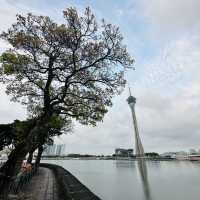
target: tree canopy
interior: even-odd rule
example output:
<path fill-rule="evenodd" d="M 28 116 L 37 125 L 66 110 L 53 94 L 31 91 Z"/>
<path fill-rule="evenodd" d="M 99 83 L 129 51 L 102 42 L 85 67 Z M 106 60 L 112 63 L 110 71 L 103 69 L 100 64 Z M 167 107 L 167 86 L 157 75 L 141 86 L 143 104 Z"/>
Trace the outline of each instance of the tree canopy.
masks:
<path fill-rule="evenodd" d="M 35 118 L 33 119 L 29 119 L 24 121 L 16 120 L 12 123 L 8 124 L 0 124 L 0 151 L 7 146 L 11 145 L 15 146 L 19 143 L 21 143 L 26 140 L 27 137 L 31 129 L 35 126 L 37 119 Z M 33 138 L 32 139 L 33 145 L 35 148 L 40 145 L 44 143 L 48 143 L 51 139 L 52 137 L 61 135 L 61 134 L 70 132 L 72 128 L 72 125 L 71 120 L 64 118 L 60 116 L 56 116 L 54 115 L 49 119 L 48 123 L 43 125 L 43 127 L 38 130 L 41 133 L 41 131 L 45 132 L 46 137 L 39 138 L 41 137 L 39 136 L 45 135 L 43 134 L 35 134 Z"/>
<path fill-rule="evenodd" d="M 46 16 L 36 16 L 30 13 L 26 16 L 17 15 L 17 21 L 7 32 L 3 32 L 0 37 L 10 43 L 12 48 L 4 52 L 1 56 L 1 68 L 2 82 L 7 85 L 7 93 L 12 95 L 12 100 L 21 102 L 26 105 L 33 116 L 37 113 L 55 113 L 75 118 L 80 122 L 84 124 L 91 124 L 95 125 L 97 120 L 99 122 L 107 111 L 107 107 L 112 105 L 111 98 L 116 94 L 121 92 L 125 85 L 124 73 L 126 69 L 131 68 L 133 61 L 122 42 L 123 38 L 119 30 L 119 28 L 110 24 L 106 24 L 104 20 L 98 25 L 94 16 L 89 8 L 86 8 L 84 14 L 80 16 L 75 8 L 68 8 L 63 13 L 65 23 L 61 24 L 57 24 L 53 20 Z"/>

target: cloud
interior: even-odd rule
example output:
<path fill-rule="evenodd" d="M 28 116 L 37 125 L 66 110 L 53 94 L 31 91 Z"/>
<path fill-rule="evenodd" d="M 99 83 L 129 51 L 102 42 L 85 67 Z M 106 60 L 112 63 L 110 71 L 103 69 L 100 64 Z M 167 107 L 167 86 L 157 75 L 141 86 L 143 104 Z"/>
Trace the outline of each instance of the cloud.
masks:
<path fill-rule="evenodd" d="M 10 98 L 5 93 L 5 88 L 1 83 L 0 85 L 0 118 L 0 123 L 10 123 L 14 121 L 16 119 L 22 120 L 26 118 L 26 110 L 22 105 L 18 103 L 10 102 Z"/>
<path fill-rule="evenodd" d="M 198 93 L 200 90 L 199 82 L 184 88 L 171 97 L 164 97 L 159 93 L 155 94 L 149 94 L 147 93 L 140 97 L 140 102 L 138 105 L 138 116 L 139 120 L 142 125 L 142 130 L 141 131 L 148 140 L 147 144 L 144 139 L 144 141 L 147 145 L 147 149 L 149 145 L 150 146 L 158 150 L 162 145 L 163 150 L 169 148 L 168 143 L 179 143 L 179 147 L 174 146 L 172 149 L 183 148 L 187 148 L 186 146 L 194 146 L 198 148 L 198 141 L 200 136 L 199 125 L 200 110 L 199 109 L 200 105 L 199 101 L 196 100 L 200 98 L 200 93 Z M 153 144 L 151 138 L 156 138 L 156 141 L 159 141 L 159 143 Z"/>
<path fill-rule="evenodd" d="M 175 40 L 171 40 L 171 42 L 166 43 L 160 50 L 157 55 L 148 60 L 145 61 L 143 65 L 143 71 L 140 77 L 136 80 L 137 84 L 139 84 L 149 88 L 161 86 L 169 88 L 173 90 L 178 87 L 182 87 L 181 85 L 194 80 L 195 79 L 199 79 L 199 75 L 200 69 L 199 67 L 200 63 L 200 36 L 196 35 L 180 37 Z"/>
<path fill-rule="evenodd" d="M 157 29 L 168 34 L 175 34 L 175 32 L 185 31 L 189 31 L 194 28 L 199 27 L 200 23 L 199 21 L 200 13 L 199 11 L 200 7 L 200 1 L 198 0 L 175 0 L 171 1 L 167 0 L 149 0 L 148 2 L 144 0 L 142 0 L 141 7 L 142 10 L 145 16 L 152 25 L 156 26 Z"/>
<path fill-rule="evenodd" d="M 1 1 L 1 5 L 2 4 L 5 6 L 1 6 L 0 9 L 0 30 L 1 32 L 8 28 L 15 20 L 16 16 L 17 9 L 14 7 L 13 7 L 6 3 L 6 1 Z"/>
<path fill-rule="evenodd" d="M 123 5 L 110 1 L 109 5 L 102 3 L 92 3 L 92 7 L 98 18 L 104 17 L 114 24 L 118 24 L 122 30 L 128 44 L 130 51 L 136 53 L 136 72 L 129 71 L 127 77 L 131 86 L 134 82 L 133 94 L 137 97 L 136 111 L 141 137 L 146 151 L 153 151 L 186 150 L 192 147 L 198 148 L 200 136 L 199 128 L 200 108 L 199 110 L 200 89 L 199 70 L 200 62 L 199 11 L 200 5 L 200 1 L 196 0 L 176 0 L 172 1 L 164 0 L 153 0 L 145 1 L 143 0 L 136 3 L 130 3 L 134 1 L 123 2 Z M 128 94 L 127 88 L 121 96 L 114 98 L 114 105 L 104 119 L 103 123 L 99 123 L 97 127 L 87 127 L 76 124 L 74 132 L 56 139 L 56 143 L 67 143 L 67 152 L 82 153 L 112 154 L 115 148 L 119 147 L 130 148 L 134 147 L 134 134 L 132 122 L 131 113 L 126 101 Z M 58 20 L 62 17 L 63 1 L 55 6 L 44 4 L 42 9 L 35 3 L 20 1 L 9 1 L 1 0 L 0 17 L 0 31 L 5 30 L 14 22 L 16 13 L 22 13 L 33 12 L 37 14 L 49 15 Z M 4 94 L 4 88 L 0 86 L 1 90 L 0 119 L 1 123 L 10 122 L 16 118 L 21 119 L 25 118 L 26 114 L 25 110 L 21 105 L 9 102 L 9 98 Z M 82 10 L 86 5 L 82 3 L 72 3 L 71 1 L 65 6 L 72 5 L 79 5 L 78 9 Z M 1 51 L 7 47 L 7 44 L 1 44 Z M 153 37 L 147 36 L 150 32 Z M 113 4 L 117 6 L 113 10 Z M 139 11 L 137 4 L 141 6 Z M 138 56 L 142 59 L 138 61 Z M 132 5 L 130 10 L 127 9 Z"/>

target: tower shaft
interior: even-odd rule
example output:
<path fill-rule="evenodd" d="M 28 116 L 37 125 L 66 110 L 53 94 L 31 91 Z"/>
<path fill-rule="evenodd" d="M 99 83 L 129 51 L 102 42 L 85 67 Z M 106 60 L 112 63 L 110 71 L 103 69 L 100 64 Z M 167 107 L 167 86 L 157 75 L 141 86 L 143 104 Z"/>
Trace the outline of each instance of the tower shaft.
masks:
<path fill-rule="evenodd" d="M 137 122 L 135 111 L 135 104 L 134 104 L 130 105 L 130 106 L 132 114 L 134 128 L 135 134 L 135 146 L 136 156 L 139 157 L 143 157 L 144 155 L 144 151 L 141 140 L 139 134 L 139 132 Z"/>

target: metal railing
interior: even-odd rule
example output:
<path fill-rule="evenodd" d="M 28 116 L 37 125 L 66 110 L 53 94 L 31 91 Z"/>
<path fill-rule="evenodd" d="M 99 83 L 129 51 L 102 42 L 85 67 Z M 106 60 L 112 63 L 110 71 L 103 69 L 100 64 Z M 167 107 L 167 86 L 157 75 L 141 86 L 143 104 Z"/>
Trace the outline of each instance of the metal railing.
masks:
<path fill-rule="evenodd" d="M 10 177 L 6 177 L 4 174 L 0 173 L 0 187 L 1 189 L 4 184 L 8 185 L 7 186 L 6 191 L 2 194 L 4 198 L 2 199 L 8 199 L 4 197 L 10 194 L 16 194 L 21 190 L 22 190 L 24 186 L 28 184 L 33 176 L 37 173 L 37 169 L 39 169 L 34 165 L 33 165 L 31 170 L 27 170 L 19 172 L 16 176 Z M 2 198 L 0 195 L 0 199 Z"/>
<path fill-rule="evenodd" d="M 28 184 L 33 176 L 34 176 L 37 171 L 37 167 L 34 165 L 33 165 L 31 170 L 27 171 L 24 171 L 19 173 L 15 176 L 11 178 L 9 186 L 9 193 L 13 193 L 15 194 L 19 192 L 23 187 L 24 186 Z"/>

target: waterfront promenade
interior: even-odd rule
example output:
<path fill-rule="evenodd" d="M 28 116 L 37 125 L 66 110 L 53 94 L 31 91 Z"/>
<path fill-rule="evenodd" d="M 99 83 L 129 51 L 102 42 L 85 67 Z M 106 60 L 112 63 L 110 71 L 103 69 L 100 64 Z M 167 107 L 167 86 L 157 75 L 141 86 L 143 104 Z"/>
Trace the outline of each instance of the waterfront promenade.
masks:
<path fill-rule="evenodd" d="M 100 200 L 100 198 L 98 197 L 93 193 L 75 177 L 69 172 L 60 166 L 48 164 L 41 164 L 41 167 L 40 167 L 38 172 L 37 173 L 26 186 L 22 189 L 21 193 L 22 197 L 22 198 L 19 199 L 36 200 L 88 200 Z"/>
<path fill-rule="evenodd" d="M 44 163 L 39 165 L 42 167 L 44 167 L 49 169 L 52 170 L 52 175 L 55 177 L 57 186 L 58 187 L 54 186 L 55 193 L 58 194 L 54 197 L 55 199 L 57 195 L 59 198 L 59 200 L 102 200 L 97 196 L 84 185 L 74 176 L 68 171 L 66 170 L 62 167 L 57 165 Z"/>
<path fill-rule="evenodd" d="M 69 172 L 62 167 L 57 165 L 51 164 L 43 163 L 39 168 L 36 174 L 31 178 L 30 182 L 29 182 L 22 187 L 18 192 L 18 194 L 15 194 L 12 192 L 8 194 L 8 200 L 64 200 L 99 200 L 101 199 L 97 196 L 84 185 L 75 177 Z M 0 197 L 0 199 L 4 200 L 5 198 Z"/>
<path fill-rule="evenodd" d="M 24 187 L 23 192 L 24 198 L 26 198 L 32 200 L 59 200 L 58 195 L 58 190 L 56 182 L 55 176 L 52 171 L 53 170 L 47 169 L 49 168 L 40 167 L 38 173 L 35 175 L 27 186 Z"/>

